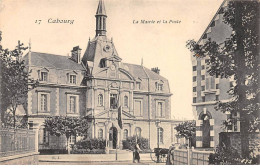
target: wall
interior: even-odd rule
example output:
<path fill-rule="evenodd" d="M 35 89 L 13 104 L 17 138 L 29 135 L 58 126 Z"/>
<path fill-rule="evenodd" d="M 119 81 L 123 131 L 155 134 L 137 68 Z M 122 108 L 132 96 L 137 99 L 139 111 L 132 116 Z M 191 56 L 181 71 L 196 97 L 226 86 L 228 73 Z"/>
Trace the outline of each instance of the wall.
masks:
<path fill-rule="evenodd" d="M 0 158 L 0 165 L 37 165 L 38 163 L 38 153 L 30 153 L 32 154 L 17 155 L 10 157 Z"/>

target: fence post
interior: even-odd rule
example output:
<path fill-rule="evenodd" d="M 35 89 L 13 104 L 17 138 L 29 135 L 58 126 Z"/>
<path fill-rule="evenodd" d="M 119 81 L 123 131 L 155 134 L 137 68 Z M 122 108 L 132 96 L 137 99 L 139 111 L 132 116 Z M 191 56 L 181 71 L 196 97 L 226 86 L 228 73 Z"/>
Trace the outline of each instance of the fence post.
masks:
<path fill-rule="evenodd" d="M 35 152 L 38 152 L 38 140 L 39 128 L 39 124 L 37 123 L 33 123 L 33 128 L 35 135 L 34 134 L 35 138 Z"/>
<path fill-rule="evenodd" d="M 187 161 L 188 163 L 186 164 L 190 165 L 190 147 L 188 145 L 187 150 Z"/>

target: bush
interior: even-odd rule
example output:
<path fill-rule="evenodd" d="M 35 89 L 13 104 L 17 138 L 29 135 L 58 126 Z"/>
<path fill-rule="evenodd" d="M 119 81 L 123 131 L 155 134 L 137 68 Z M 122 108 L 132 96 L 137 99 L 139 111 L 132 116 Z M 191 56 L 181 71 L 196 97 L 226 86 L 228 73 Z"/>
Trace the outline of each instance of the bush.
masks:
<path fill-rule="evenodd" d="M 125 140 L 122 141 L 123 145 L 123 149 L 128 149 L 132 151 L 133 151 L 136 144 L 136 136 L 132 136 L 134 137 L 129 137 Z M 143 150 L 149 150 L 148 139 L 142 137 L 138 137 L 137 139 L 137 143 L 138 143 L 142 151 Z"/>
<path fill-rule="evenodd" d="M 101 139 L 85 139 L 81 140 L 77 142 L 71 146 L 72 148 L 72 149 L 71 153 L 78 154 L 91 153 L 95 154 L 96 153 L 105 153 L 105 150 L 106 144 L 105 140 Z"/>
<path fill-rule="evenodd" d="M 214 154 L 210 154 L 209 159 L 209 164 L 220 165 L 235 165 L 252 164 L 259 164 L 259 156 L 255 157 L 254 156 L 249 158 L 240 158 L 242 157 L 238 154 L 237 150 L 232 147 L 226 147 L 225 145 L 221 145 L 216 148 L 216 150 Z"/>

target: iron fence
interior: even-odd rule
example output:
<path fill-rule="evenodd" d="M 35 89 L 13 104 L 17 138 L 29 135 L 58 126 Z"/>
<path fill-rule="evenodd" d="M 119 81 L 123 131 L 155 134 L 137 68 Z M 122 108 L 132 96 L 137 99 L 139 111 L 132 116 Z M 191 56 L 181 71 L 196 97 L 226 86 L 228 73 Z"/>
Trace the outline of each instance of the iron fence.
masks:
<path fill-rule="evenodd" d="M 32 152 L 36 151 L 35 150 L 35 133 L 33 130 L 21 129 L 1 129 L 0 132 L 0 157 L 4 157 L 9 156 L 22 154 Z"/>

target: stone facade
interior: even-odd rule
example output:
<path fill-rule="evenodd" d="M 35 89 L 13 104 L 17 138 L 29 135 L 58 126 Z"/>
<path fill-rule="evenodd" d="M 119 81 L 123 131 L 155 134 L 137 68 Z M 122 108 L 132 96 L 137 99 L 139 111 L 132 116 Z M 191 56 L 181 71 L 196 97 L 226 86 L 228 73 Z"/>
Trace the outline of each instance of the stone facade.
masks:
<path fill-rule="evenodd" d="M 210 57 L 200 58 L 194 57 L 192 53 L 191 61 L 192 59 L 193 81 L 193 104 L 192 104 L 194 116 L 196 116 L 196 147 L 201 147 L 206 148 L 215 147 L 219 142 L 219 133 L 223 131 L 239 132 L 240 126 L 238 120 L 234 125 L 230 125 L 229 129 L 224 128 L 223 122 L 231 115 L 229 113 L 225 114 L 219 111 L 216 111 L 214 107 L 216 106 L 217 101 L 229 101 L 230 97 L 227 92 L 232 86 L 233 88 L 234 83 L 232 78 L 228 79 L 211 76 L 207 73 L 207 67 L 208 69 L 207 61 Z M 223 8 L 228 5 L 226 0 L 225 0 L 206 29 L 198 42 L 199 44 L 203 44 L 210 38 L 218 43 L 221 43 L 227 38 L 231 35 L 232 30 L 227 24 L 223 23 Z M 232 117 L 239 117 L 239 113 Z"/>
<path fill-rule="evenodd" d="M 122 140 L 134 135 L 141 136 L 148 139 L 151 148 L 157 147 L 158 138 L 160 147 L 168 147 L 175 142 L 174 127 L 178 122 L 171 119 L 171 94 L 168 80 L 159 75 L 159 70 L 153 71 L 148 69 L 141 65 L 123 63 L 116 50 L 112 39 L 108 39 L 106 35 L 106 18 L 107 18 L 103 1 L 100 0 L 96 15 L 96 35 L 94 39 L 89 40 L 86 50 L 81 60 L 81 50 L 78 46 L 73 48 L 71 57 L 35 52 L 29 52 L 24 58 L 30 70 L 32 70 L 32 77 L 40 80 L 40 85 L 28 93 L 28 110 L 29 122 L 32 127 L 37 127 L 39 135 L 39 148 L 44 149 L 52 148 L 55 149 L 64 147 L 66 141 L 65 137 L 58 138 L 49 135 L 43 128 L 44 117 L 51 116 L 72 116 L 76 117 L 89 116 L 93 118 L 89 132 L 89 138 L 101 138 L 106 139 L 108 148 L 122 147 Z M 118 124 L 118 112 L 119 106 L 122 110 L 122 130 Z M 69 141 L 73 142 L 73 139 Z"/>

